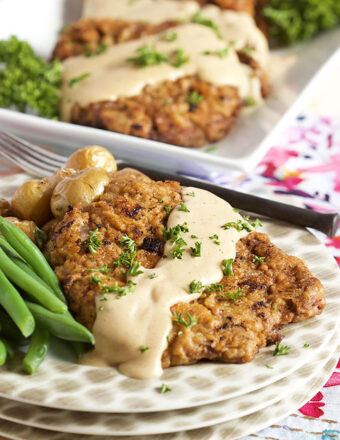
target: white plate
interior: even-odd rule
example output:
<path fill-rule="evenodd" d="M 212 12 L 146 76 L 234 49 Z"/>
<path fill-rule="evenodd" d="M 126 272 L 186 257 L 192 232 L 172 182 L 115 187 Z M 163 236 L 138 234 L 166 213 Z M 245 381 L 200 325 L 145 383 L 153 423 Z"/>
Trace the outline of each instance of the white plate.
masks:
<path fill-rule="evenodd" d="M 140 381 L 125 377 L 114 368 L 97 368 L 78 365 L 59 359 L 47 359 L 34 376 L 27 376 L 2 368 L 0 376 L 0 396 L 10 399 L 42 406 L 78 411 L 128 413 L 167 411 L 198 406 L 218 402 L 256 390 L 287 376 L 308 362 L 314 351 L 326 347 L 336 328 L 340 311 L 340 271 L 329 251 L 317 239 L 304 229 L 282 223 L 265 221 L 263 228 L 277 245 L 288 253 L 301 257 L 316 276 L 323 282 L 327 295 L 327 304 L 323 314 L 307 321 L 285 326 L 282 332 L 285 336 L 285 344 L 291 347 L 289 356 L 272 357 L 273 347 L 263 348 L 251 363 L 238 365 L 203 362 L 188 367 L 174 367 L 166 370 L 159 380 Z M 7 186 L 8 180 L 14 181 L 11 191 L 18 185 L 25 175 L 8 176 L 0 181 L 0 198 L 5 190 L 9 197 Z M 173 391 L 164 395 L 159 392 L 162 381 L 171 387 Z M 274 368 L 269 374 L 265 364 L 271 364 Z M 310 345 L 310 349 L 306 350 L 302 348 L 307 341 Z M 20 362 L 16 367 L 20 370 Z"/>
<path fill-rule="evenodd" d="M 338 349 L 320 372 L 306 384 L 299 389 L 295 389 L 287 396 L 275 404 L 266 408 L 243 417 L 235 419 L 225 423 L 211 427 L 171 434 L 152 436 L 135 436 L 131 437 L 119 436 L 107 436 L 77 435 L 43 430 L 22 425 L 2 420 L 0 420 L 0 434 L 4 435 L 6 439 L 17 440 L 46 440 L 47 437 L 50 440 L 148 440 L 152 439 L 157 440 L 234 440 L 242 436 L 255 432 L 268 426 L 288 416 L 301 406 L 316 394 L 327 380 L 336 366 L 338 359 Z"/>
<path fill-rule="evenodd" d="M 16 133 L 31 140 L 56 147 L 60 151 L 70 151 L 89 144 L 100 144 L 108 148 L 120 158 L 144 165 L 154 166 L 168 170 L 201 176 L 208 176 L 212 171 L 220 172 L 230 169 L 246 170 L 255 166 L 271 146 L 272 137 L 266 138 L 282 115 L 295 100 L 317 69 L 325 62 L 338 46 L 340 30 L 334 30 L 309 42 L 281 52 L 275 52 L 271 65 L 277 70 L 286 71 L 280 77 L 273 72 L 273 90 L 265 105 L 250 115 L 241 117 L 228 136 L 218 143 L 219 150 L 212 154 L 207 154 L 205 149 L 189 149 L 97 129 L 49 120 L 0 108 L 0 127 Z M 77 0 L 29 0 L 0 0 L 0 38 L 6 38 L 12 34 L 27 39 L 40 54 L 48 57 L 56 40 L 58 31 L 64 22 L 74 21 L 79 17 L 81 1 Z M 313 94 L 323 81 L 329 85 L 323 98 L 339 102 L 336 93 L 339 88 L 325 80 L 324 73 L 339 66 L 333 59 L 322 69 L 323 75 L 319 74 L 308 88 L 308 95 Z M 289 113 L 289 118 L 298 114 L 304 106 L 304 99 L 298 99 Z"/>
<path fill-rule="evenodd" d="M 322 350 L 315 350 L 312 357 L 308 363 L 287 377 L 274 383 L 255 391 L 218 403 L 185 410 L 140 414 L 122 414 L 88 413 L 53 409 L 25 404 L 0 398 L 0 419 L 37 428 L 61 432 L 102 436 L 109 435 L 140 436 L 179 432 L 185 430 L 198 429 L 226 422 L 258 411 L 274 404 L 289 395 L 294 390 L 300 389 L 319 373 L 325 365 L 333 356 L 333 344 L 330 344 Z M 269 369 L 268 374 L 273 370 Z"/>

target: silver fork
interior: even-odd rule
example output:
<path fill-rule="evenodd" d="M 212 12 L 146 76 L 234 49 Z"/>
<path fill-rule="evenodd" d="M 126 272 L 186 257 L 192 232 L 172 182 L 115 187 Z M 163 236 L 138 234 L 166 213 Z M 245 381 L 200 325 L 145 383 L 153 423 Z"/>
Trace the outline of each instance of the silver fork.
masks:
<path fill-rule="evenodd" d="M 132 167 L 142 172 L 155 180 L 175 180 L 179 182 L 184 186 L 193 186 L 210 191 L 223 199 L 227 200 L 231 205 L 244 211 L 248 211 L 288 222 L 305 227 L 311 227 L 323 232 L 333 238 L 339 224 L 339 215 L 335 213 L 324 214 L 267 199 L 225 188 L 200 180 L 158 171 L 154 169 L 144 168 L 131 163 L 125 163 L 121 161 L 116 161 L 120 170 L 127 167 Z M 30 174 L 40 178 L 50 176 L 56 169 L 65 167 L 66 161 L 65 157 L 49 151 L 6 132 L 0 131 L 0 154 L 26 171 Z"/>
<path fill-rule="evenodd" d="M 51 176 L 57 169 L 65 167 L 67 159 L 63 156 L 49 151 L 43 148 L 3 131 L 0 131 L 0 154 L 8 160 L 32 175 L 39 178 Z"/>

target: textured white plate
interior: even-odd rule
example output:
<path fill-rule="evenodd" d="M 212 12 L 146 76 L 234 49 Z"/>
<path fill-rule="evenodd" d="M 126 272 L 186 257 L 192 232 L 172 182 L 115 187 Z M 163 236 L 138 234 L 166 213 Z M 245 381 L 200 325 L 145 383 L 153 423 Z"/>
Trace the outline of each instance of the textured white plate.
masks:
<path fill-rule="evenodd" d="M 307 363 L 316 349 L 322 349 L 327 346 L 336 328 L 340 311 L 340 271 L 330 253 L 317 239 L 304 229 L 277 222 L 265 222 L 264 230 L 280 248 L 291 254 L 301 257 L 313 272 L 323 283 L 327 294 L 327 305 L 322 315 L 306 321 L 286 326 L 282 332 L 285 336 L 285 344 L 291 347 L 289 356 L 272 357 L 273 347 L 268 347 L 262 350 L 250 364 L 232 365 L 203 362 L 192 366 L 168 368 L 159 380 L 144 381 L 131 379 L 122 375 L 114 368 L 98 368 L 82 366 L 61 360 L 49 359 L 44 362 L 37 373 L 30 377 L 2 368 L 0 376 L 0 396 L 10 399 L 42 406 L 77 411 L 126 413 L 154 412 L 193 407 L 218 402 L 256 390 L 285 377 Z M 11 192 L 23 180 L 24 174 L 0 179 L 0 198 L 4 192 L 10 197 L 7 181 L 12 180 Z M 160 387 L 163 382 L 172 388 L 172 393 L 160 394 Z M 265 364 L 271 364 L 274 368 L 269 374 Z M 302 348 L 307 341 L 310 345 L 310 349 L 306 350 Z"/>
<path fill-rule="evenodd" d="M 333 356 L 332 343 L 322 350 L 315 350 L 313 356 L 308 363 L 287 377 L 274 383 L 253 392 L 218 403 L 190 409 L 154 413 L 134 414 L 106 414 L 78 412 L 52 409 L 39 406 L 34 406 L 0 398 L 0 419 L 41 429 L 71 433 L 103 436 L 112 435 L 137 436 L 179 432 L 185 430 L 197 429 L 222 423 L 250 414 L 272 405 L 286 397 L 294 390 L 300 389 L 304 386 L 313 378 L 318 375 L 325 365 Z M 271 374 L 271 368 L 267 374 Z"/>
<path fill-rule="evenodd" d="M 338 360 L 338 349 L 316 376 L 310 380 L 299 389 L 291 390 L 290 394 L 283 399 L 266 408 L 243 417 L 235 419 L 225 423 L 211 427 L 171 434 L 148 436 L 129 437 L 121 436 L 105 436 L 79 435 L 64 433 L 59 433 L 30 427 L 14 423 L 8 421 L 0 420 L 0 433 L 10 440 L 46 440 L 47 437 L 50 440 L 157 440 L 234 440 L 242 436 L 255 432 L 268 426 L 284 418 L 289 415 L 301 406 L 316 394 L 332 373 Z"/>
<path fill-rule="evenodd" d="M 328 71 L 337 69 L 334 59 L 325 66 L 308 87 L 302 98 L 295 101 L 313 75 L 339 46 L 340 28 L 307 42 L 285 51 L 273 53 L 273 59 L 271 63 L 272 91 L 264 106 L 251 114 L 240 118 L 227 137 L 218 143 L 218 150 L 212 154 L 206 154 L 206 148 L 189 149 L 97 129 L 53 121 L 0 108 L 0 127 L 8 130 L 34 141 L 54 146 L 60 151 L 69 152 L 87 144 L 100 144 L 108 148 L 120 158 L 142 164 L 198 176 L 206 176 L 213 172 L 222 172 L 228 169 L 246 170 L 255 166 L 271 146 L 272 137 L 265 138 L 289 107 L 295 102 L 283 123 L 300 112 L 304 106 L 304 100 L 324 83 L 329 86 L 322 96 L 324 100 L 339 102 L 337 81 L 332 85 L 325 77 Z M 72 22 L 80 16 L 81 0 L 9 0 L 0 0 L 0 38 L 5 38 L 14 33 L 20 38 L 28 40 L 41 55 L 48 57 L 56 40 L 58 31 L 64 23 Z M 282 127 L 280 122 L 278 129 Z"/>

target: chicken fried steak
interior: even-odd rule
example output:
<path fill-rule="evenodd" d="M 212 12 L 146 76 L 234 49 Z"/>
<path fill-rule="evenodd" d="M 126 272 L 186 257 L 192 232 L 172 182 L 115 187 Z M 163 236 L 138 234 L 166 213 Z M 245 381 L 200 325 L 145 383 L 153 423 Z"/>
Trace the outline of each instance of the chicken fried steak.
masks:
<path fill-rule="evenodd" d="M 194 363 L 202 359 L 216 360 L 224 362 L 239 363 L 251 361 L 261 348 L 280 340 L 279 329 L 285 324 L 304 320 L 321 313 L 325 305 L 325 295 L 320 281 L 313 276 L 301 259 L 286 254 L 270 242 L 268 235 L 252 232 L 237 242 L 237 255 L 233 263 L 233 275 L 224 276 L 221 281 L 207 288 L 197 300 L 172 306 L 171 312 L 194 318 L 198 322 L 188 327 L 174 322 L 168 340 L 168 346 L 163 354 L 162 363 L 164 367 Z M 96 318 L 95 296 L 103 294 L 103 286 L 124 286 L 126 282 L 126 272 L 122 266 L 114 266 L 123 251 L 121 240 L 125 233 L 136 242 L 137 248 L 136 260 L 145 268 L 153 268 L 162 257 L 165 242 L 162 229 L 167 224 L 168 212 L 182 201 L 181 188 L 177 182 L 156 182 L 133 170 L 124 170 L 111 175 L 110 183 L 98 201 L 83 209 L 75 207 L 67 212 L 64 218 L 56 227 L 47 245 L 46 249 L 69 302 L 70 308 L 77 319 L 91 329 Z M 95 253 L 89 252 L 88 243 L 89 231 L 100 241 Z"/>

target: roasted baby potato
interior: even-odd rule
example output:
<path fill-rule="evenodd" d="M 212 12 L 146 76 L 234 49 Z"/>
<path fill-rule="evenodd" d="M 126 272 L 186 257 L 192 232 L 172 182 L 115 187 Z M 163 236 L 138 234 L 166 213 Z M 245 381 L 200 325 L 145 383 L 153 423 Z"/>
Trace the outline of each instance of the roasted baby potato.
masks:
<path fill-rule="evenodd" d="M 25 220 L 21 220 L 15 217 L 5 217 L 7 221 L 11 222 L 13 224 L 19 228 L 34 242 L 35 242 L 35 230 L 37 226 L 33 221 Z"/>
<path fill-rule="evenodd" d="M 106 149 L 102 147 L 98 146 L 87 146 L 73 153 L 68 160 L 66 165 L 68 168 L 72 168 L 76 170 L 82 170 L 88 168 L 102 168 L 109 172 L 114 172 L 118 169 L 114 158 L 112 154 Z"/>
<path fill-rule="evenodd" d="M 54 189 L 51 199 L 51 208 L 53 215 L 57 218 L 62 218 L 70 207 L 78 205 L 85 207 L 98 198 L 103 192 L 105 187 L 109 182 L 109 178 L 107 172 L 101 168 L 89 168 L 84 170 L 80 171 L 74 176 L 67 177 L 59 182 Z"/>
<path fill-rule="evenodd" d="M 53 190 L 53 185 L 47 177 L 41 180 L 34 180 L 26 182 L 15 191 L 12 201 L 12 210 L 14 215 L 21 219 L 32 220 L 39 226 L 47 222 L 52 216 L 50 208 L 50 200 Z"/>
<path fill-rule="evenodd" d="M 10 205 L 8 201 L 4 199 L 1 198 L 0 201 L 0 215 L 4 217 L 10 215 Z"/>

